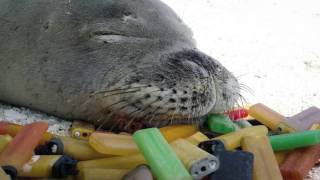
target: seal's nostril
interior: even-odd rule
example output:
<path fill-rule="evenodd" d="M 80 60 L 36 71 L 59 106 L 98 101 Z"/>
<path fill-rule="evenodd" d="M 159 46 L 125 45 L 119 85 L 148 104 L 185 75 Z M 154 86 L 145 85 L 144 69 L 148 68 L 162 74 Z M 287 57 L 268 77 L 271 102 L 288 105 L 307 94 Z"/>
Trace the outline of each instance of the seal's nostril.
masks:
<path fill-rule="evenodd" d="M 177 101 L 175 99 L 171 98 L 169 100 L 170 103 L 175 103 Z"/>

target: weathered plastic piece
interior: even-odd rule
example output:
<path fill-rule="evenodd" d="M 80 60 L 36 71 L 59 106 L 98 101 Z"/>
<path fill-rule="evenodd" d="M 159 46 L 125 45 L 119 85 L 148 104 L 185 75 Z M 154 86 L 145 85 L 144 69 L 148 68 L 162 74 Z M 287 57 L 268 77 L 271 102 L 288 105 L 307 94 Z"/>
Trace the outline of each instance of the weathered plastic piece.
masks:
<path fill-rule="evenodd" d="M 279 152 L 274 152 L 278 165 L 280 166 L 284 161 L 287 157 L 290 152 L 291 151 L 277 151 Z"/>
<path fill-rule="evenodd" d="M 219 136 L 213 139 L 217 140 L 221 140 L 227 150 L 232 150 L 236 148 L 240 147 L 242 137 L 244 136 L 255 135 L 265 135 L 268 133 L 268 129 L 264 126 L 262 125 L 258 125 L 260 126 L 254 126 L 246 128 L 241 129 L 237 131 L 220 136 Z"/>
<path fill-rule="evenodd" d="M 208 121 L 207 119 L 208 128 L 213 132 L 224 134 L 232 132 L 237 130 L 238 129 L 236 125 L 230 120 L 228 116 L 221 114 L 212 114 L 208 115 Z"/>
<path fill-rule="evenodd" d="M 95 131 L 95 128 L 93 124 L 88 123 L 80 121 L 73 121 L 72 125 L 70 129 L 71 137 L 78 139 L 82 139 L 85 140 L 89 139 L 90 135 Z"/>
<path fill-rule="evenodd" d="M 320 130 L 320 124 L 318 123 L 316 124 L 312 124 L 310 128 L 310 130 Z"/>
<path fill-rule="evenodd" d="M 320 123 L 320 109 L 314 106 L 313 106 L 291 117 L 289 117 L 287 122 L 293 127 L 295 128 L 299 131 L 309 130 L 312 124 Z"/>
<path fill-rule="evenodd" d="M 192 144 L 186 140 L 182 139 L 178 139 L 171 143 L 170 144 L 184 165 L 189 171 L 192 177 L 197 180 L 202 178 L 217 170 L 219 167 L 219 160 L 214 156 L 203 150 Z"/>
<path fill-rule="evenodd" d="M 192 180 L 192 178 L 182 163 L 177 156 L 174 151 L 166 141 L 158 129 L 154 128 L 145 129 L 141 130 L 135 132 L 133 136 L 134 141 L 136 142 L 140 150 L 144 156 L 153 173 L 158 180 Z"/>
<path fill-rule="evenodd" d="M 76 175 L 78 172 L 76 168 L 76 161 L 70 157 L 65 155 L 34 155 L 29 162 L 24 165 L 22 169 L 17 173 L 21 177 L 26 177 L 47 178 L 65 178 L 69 175 Z"/>
<path fill-rule="evenodd" d="M 205 141 L 209 140 L 209 138 L 207 136 L 200 132 L 198 132 L 194 134 L 193 135 L 188 137 L 187 139 L 186 137 L 186 140 L 195 145 L 198 146 L 199 143 Z"/>
<path fill-rule="evenodd" d="M 195 127 L 197 126 L 189 125 L 171 125 L 173 126 L 169 126 L 163 127 L 159 129 L 162 134 L 166 140 L 166 141 L 170 143 L 171 142 L 177 139 L 184 138 L 186 138 L 192 135 L 198 131 L 199 130 Z"/>
<path fill-rule="evenodd" d="M 48 142 L 44 145 L 38 147 L 35 151 L 37 155 L 61 155 L 63 154 L 68 155 L 75 159 L 80 161 L 96 159 L 101 158 L 111 157 L 110 155 L 106 155 L 99 153 L 92 148 L 89 144 L 88 141 L 76 139 L 68 137 L 62 137 L 58 138 L 54 138 L 50 141 Z"/>
<path fill-rule="evenodd" d="M 44 122 L 34 122 L 23 127 L 21 130 L 6 147 L 2 152 L 0 155 L 0 165 L 5 166 L 11 166 L 17 169 L 18 170 L 20 170 L 23 166 L 32 156 L 33 152 L 36 147 L 40 142 L 44 134 L 48 128 L 48 124 Z"/>
<path fill-rule="evenodd" d="M 253 158 L 254 158 L 252 153 L 243 151 L 235 150 L 237 151 L 227 151 L 224 146 L 221 140 L 210 140 L 200 143 L 199 146 L 208 152 L 214 155 L 219 158 L 220 164 L 218 170 L 213 173 L 209 175 L 209 180 L 250 180 L 252 179 L 253 169 Z"/>
<path fill-rule="evenodd" d="M 257 120 L 274 131 L 279 131 L 283 133 L 295 132 L 297 130 L 296 129 L 292 127 L 287 123 L 286 118 L 282 115 L 278 113 L 266 106 L 260 103 L 254 105 L 249 108 L 249 114 Z"/>
<path fill-rule="evenodd" d="M 146 165 L 143 164 L 138 166 L 123 177 L 122 180 L 153 180 L 153 178 L 150 168 Z"/>
<path fill-rule="evenodd" d="M 85 161 L 81 161 L 77 163 L 79 164 L 77 165 L 79 169 L 84 168 L 100 168 L 113 169 L 111 168 L 120 169 L 132 169 L 141 164 L 146 164 L 146 161 L 142 154 L 139 153 L 134 155 L 126 156 L 115 157 L 99 159 Z"/>
<path fill-rule="evenodd" d="M 80 169 L 80 173 L 78 177 L 78 180 L 119 180 L 123 178 L 130 170 L 128 169 L 109 169 L 91 168 L 82 168 L 84 169 Z"/>
<path fill-rule="evenodd" d="M 271 144 L 274 151 L 277 151 L 288 150 L 303 147 L 314 145 L 320 143 L 320 130 L 313 130 L 311 131 L 305 131 L 292 133 L 286 134 L 277 135 L 271 136 L 269 138 Z"/>
<path fill-rule="evenodd" d="M 6 173 L 0 166 L 0 179 L 3 180 L 11 180 L 11 177 L 7 174 Z"/>
<path fill-rule="evenodd" d="M 297 149 L 291 152 L 287 157 L 280 167 L 281 172 L 284 179 L 287 180 L 303 180 L 304 178 L 312 168 L 318 161 L 320 157 L 320 145 L 316 145 L 309 147 L 305 148 Z"/>
<path fill-rule="evenodd" d="M 240 119 L 246 118 L 248 115 L 248 110 L 244 108 L 240 108 L 242 109 L 237 109 L 230 111 L 229 111 L 224 114 L 228 115 L 231 120 L 236 121 Z"/>
<path fill-rule="evenodd" d="M 5 135 L 7 134 L 11 136 L 12 137 L 16 136 L 21 130 L 24 126 L 17 124 L 16 124 L 9 122 L 4 121 L 0 121 L 0 135 Z M 41 139 L 40 144 L 44 144 L 46 142 L 50 140 L 54 137 L 54 135 L 48 132 L 45 132 Z"/>
<path fill-rule="evenodd" d="M 253 126 L 250 124 L 251 123 L 246 120 L 239 120 L 235 122 L 233 122 L 241 128 L 245 128 Z"/>
<path fill-rule="evenodd" d="M 121 155 L 123 156 L 128 155 L 135 154 L 139 152 L 139 150 L 135 142 L 133 141 L 132 136 L 116 134 L 97 132 L 93 132 L 95 133 L 92 133 L 89 139 L 89 144 L 98 152 L 102 154 L 115 155 Z"/>
<path fill-rule="evenodd" d="M 12 139 L 13 138 L 9 135 L 0 135 L 0 154 L 10 142 Z"/>
<path fill-rule="evenodd" d="M 242 138 L 241 145 L 243 150 L 246 151 L 250 152 L 254 154 L 254 159 L 253 178 L 255 180 L 282 180 L 282 177 L 278 165 L 268 138 L 267 136 L 245 136 Z"/>

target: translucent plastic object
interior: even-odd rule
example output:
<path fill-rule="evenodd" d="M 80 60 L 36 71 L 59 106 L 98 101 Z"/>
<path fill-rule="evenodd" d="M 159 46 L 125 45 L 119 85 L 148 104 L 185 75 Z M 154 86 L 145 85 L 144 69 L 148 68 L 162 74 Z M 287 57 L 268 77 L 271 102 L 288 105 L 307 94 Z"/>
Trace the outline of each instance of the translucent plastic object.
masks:
<path fill-rule="evenodd" d="M 40 142 L 43 136 L 48 128 L 48 124 L 44 122 L 34 122 L 23 127 L 20 131 L 6 147 L 2 152 L 0 156 L 0 165 L 5 166 L 11 166 L 17 169 L 18 170 L 20 170 L 23 166 L 32 156 L 33 152 L 36 147 Z"/>
<path fill-rule="evenodd" d="M 295 132 L 296 130 L 287 123 L 286 122 L 286 118 L 282 115 L 278 113 L 266 106 L 260 103 L 254 105 L 249 108 L 249 114 L 261 123 L 270 128 L 271 130 L 276 131 L 280 130 L 280 132 L 286 133 L 291 132 Z"/>
<path fill-rule="evenodd" d="M 289 154 L 285 160 L 281 165 L 280 168 L 282 175 L 285 180 L 303 180 L 303 179 L 317 162 L 320 157 L 320 145 L 316 145 L 310 147 L 298 149 L 295 150 L 290 153 Z"/>
<path fill-rule="evenodd" d="M 210 140 L 209 139 L 207 136 L 200 132 L 198 132 L 192 135 L 185 139 L 188 141 L 193 144 L 197 146 L 198 144 L 204 141 Z"/>
<path fill-rule="evenodd" d="M 244 108 L 240 108 L 242 109 L 237 109 L 230 111 L 229 111 L 224 114 L 227 114 L 231 120 L 237 120 L 245 118 L 248 116 L 248 110 Z"/>
<path fill-rule="evenodd" d="M 186 138 L 192 135 L 198 131 L 198 130 L 195 126 L 191 125 L 171 125 L 173 126 L 169 126 L 163 127 L 159 129 L 162 134 L 166 140 L 166 141 L 170 143 L 171 142 L 177 139 L 184 138 Z"/>
<path fill-rule="evenodd" d="M 22 177 L 26 177 L 47 178 L 65 178 L 69 175 L 76 175 L 78 171 L 76 169 L 76 161 L 70 157 L 65 155 L 34 155 L 29 162 L 25 164 L 18 174 Z"/>
<path fill-rule="evenodd" d="M 89 145 L 88 141 L 67 137 L 62 137 L 58 138 L 54 138 L 48 142 L 44 145 L 40 146 L 36 149 L 36 154 L 41 155 L 61 155 L 63 154 L 68 155 L 75 159 L 80 161 L 84 160 L 88 160 L 102 158 L 111 157 L 111 155 L 108 155 L 102 154 L 96 151 Z"/>
<path fill-rule="evenodd" d="M 141 130 L 135 132 L 133 136 L 134 141 L 136 142 L 140 150 L 144 156 L 153 173 L 158 180 L 192 180 L 191 176 L 185 168 L 183 164 L 179 159 L 173 150 L 163 137 L 158 129 L 154 128 L 145 129 Z"/>
<path fill-rule="evenodd" d="M 134 169 L 124 176 L 122 180 L 153 180 L 153 177 L 151 171 L 147 165 L 140 165 L 138 166 Z"/>
<path fill-rule="evenodd" d="M 310 131 L 306 131 L 291 133 L 287 134 L 275 135 L 269 137 L 270 141 L 271 144 L 274 151 L 277 151 L 288 150 L 303 147 L 314 145 L 320 143 L 320 130 L 312 130 Z"/>
<path fill-rule="evenodd" d="M 107 133 L 96 132 L 92 133 L 89 139 L 89 144 L 98 152 L 102 154 L 115 155 L 123 155 L 121 156 L 134 154 L 139 152 L 139 150 L 135 142 L 133 141 L 132 136 Z"/>
<path fill-rule="evenodd" d="M 293 127 L 300 131 L 311 129 L 310 128 L 312 124 L 320 123 L 320 109 L 316 107 L 313 106 L 291 117 L 289 117 L 287 122 Z"/>
<path fill-rule="evenodd" d="M 5 135 L 7 134 L 11 136 L 12 137 L 16 136 L 21 130 L 24 126 L 8 122 L 3 121 L 1 122 L 0 123 L 0 135 Z M 54 135 L 48 132 L 45 132 L 41 139 L 40 144 L 42 144 L 50 140 L 54 137 Z"/>
<path fill-rule="evenodd" d="M 77 179 L 80 180 L 119 180 L 123 178 L 130 170 L 128 169 L 109 169 L 91 168 L 82 168 L 84 169 L 80 169 L 80 174 L 79 174 Z"/>
<path fill-rule="evenodd" d="M 233 122 L 241 128 L 245 128 L 253 126 L 250 124 L 251 123 L 246 120 L 239 120 L 235 122 Z"/>
<path fill-rule="evenodd" d="M 9 135 L 0 135 L 0 154 L 2 152 L 12 139 L 13 138 Z"/>
<path fill-rule="evenodd" d="M 208 117 L 207 122 L 209 130 L 213 132 L 224 134 L 232 132 L 237 130 L 238 129 L 236 125 L 230 120 L 228 116 L 220 114 L 210 114 Z"/>
<path fill-rule="evenodd" d="M 254 154 L 253 180 L 282 180 L 282 177 L 275 157 L 267 136 L 246 136 L 242 138 L 241 145 L 243 150 L 246 151 L 250 152 Z"/>
<path fill-rule="evenodd" d="M 219 136 L 213 139 L 217 140 L 221 140 L 224 144 L 224 145 L 227 150 L 231 150 L 239 147 L 241 143 L 241 140 L 243 136 L 256 135 L 265 135 L 268 133 L 268 129 L 265 126 L 261 125 L 259 126 L 254 126 L 246 128 L 241 129 L 237 131 L 220 136 Z"/>
<path fill-rule="evenodd" d="M 219 160 L 214 156 L 203 150 L 192 144 L 186 140 L 182 139 L 178 139 L 170 144 L 184 165 L 189 171 L 191 175 L 194 179 L 201 179 L 206 176 L 215 171 L 219 168 Z"/>
<path fill-rule="evenodd" d="M 134 155 L 126 156 L 115 157 L 99 159 L 83 161 L 78 162 L 78 165 L 77 165 L 79 169 L 84 168 L 102 168 L 113 169 L 111 168 L 120 169 L 132 169 L 141 164 L 146 164 L 146 162 L 142 154 L 139 153 Z"/>

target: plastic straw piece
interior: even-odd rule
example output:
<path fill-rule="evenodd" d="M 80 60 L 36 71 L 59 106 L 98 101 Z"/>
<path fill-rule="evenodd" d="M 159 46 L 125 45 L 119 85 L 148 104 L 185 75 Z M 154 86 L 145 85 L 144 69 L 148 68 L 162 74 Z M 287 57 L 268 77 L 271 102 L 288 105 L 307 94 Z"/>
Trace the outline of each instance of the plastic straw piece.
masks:
<path fill-rule="evenodd" d="M 117 155 L 129 155 L 134 154 L 139 152 L 139 150 L 137 146 L 133 140 L 131 136 L 125 135 L 113 134 L 109 133 L 93 132 L 89 139 L 89 144 L 98 152 L 102 154 Z"/>
<path fill-rule="evenodd" d="M 268 133 L 268 129 L 265 126 L 261 125 L 259 126 L 254 126 L 246 128 L 241 129 L 232 133 L 227 134 L 213 138 L 216 140 L 221 140 L 224 144 L 224 145 L 227 150 L 231 150 L 239 147 L 241 143 L 241 140 L 243 136 L 256 135 L 265 135 Z"/>
<path fill-rule="evenodd" d="M 94 160 L 82 161 L 78 162 L 78 167 L 79 169 L 84 168 L 102 168 L 113 169 L 111 168 L 120 169 L 132 169 L 141 164 L 146 164 L 146 160 L 144 159 L 143 155 L 139 153 L 134 155 L 126 156 L 115 157 L 99 159 Z"/>
<path fill-rule="evenodd" d="M 224 134 L 232 132 L 237 130 L 238 129 L 236 125 L 234 125 L 232 121 L 228 118 L 228 116 L 220 114 L 211 114 L 208 116 L 207 125 L 208 123 L 208 128 L 213 132 Z"/>
<path fill-rule="evenodd" d="M 274 151 L 277 151 L 288 150 L 303 147 L 314 145 L 320 143 L 320 130 L 313 130 L 311 131 L 296 132 L 294 133 L 284 134 L 271 136 L 269 137 L 270 141 L 271 144 Z"/>
<path fill-rule="evenodd" d="M 282 175 L 285 180 L 303 180 L 303 179 L 308 173 L 318 160 L 320 157 L 320 145 L 317 145 L 306 148 L 297 149 L 290 153 L 280 167 L 280 168 Z"/>
<path fill-rule="evenodd" d="M 12 137 L 16 136 L 21 130 L 24 126 L 21 125 L 8 122 L 3 121 L 1 122 L 0 123 L 0 135 L 5 135 L 7 134 L 11 136 Z M 45 132 L 41 139 L 40 144 L 44 144 L 46 142 L 50 140 L 54 137 L 54 135 L 48 132 Z"/>
<path fill-rule="evenodd" d="M 90 168 L 83 168 L 85 169 L 80 169 L 80 173 L 78 177 L 79 180 L 119 180 L 123 178 L 130 170 L 128 169 L 108 169 Z"/>
<path fill-rule="evenodd" d="M 174 151 L 166 141 L 157 128 L 153 128 L 146 129 L 140 130 L 134 133 L 133 138 L 137 144 L 140 150 L 146 159 L 153 173 L 157 178 L 159 180 L 192 180 L 192 178 L 182 163 L 178 158 Z"/>
<path fill-rule="evenodd" d="M 12 166 L 20 170 L 22 167 L 32 156 L 33 151 L 37 145 L 38 145 L 47 129 L 48 129 L 48 124 L 44 122 L 34 122 L 23 127 L 19 133 L 13 139 L 2 152 L 0 156 L 0 165 L 7 165 Z"/>
<path fill-rule="evenodd" d="M 282 180 L 282 177 L 276 160 L 267 136 L 244 136 L 241 143 L 243 151 L 246 151 L 250 152 L 254 154 L 253 180 Z"/>
<path fill-rule="evenodd" d="M 13 138 L 9 135 L 0 135 L 0 153 L 3 151 L 10 142 L 12 139 Z"/>
<path fill-rule="evenodd" d="M 271 130 L 276 131 L 280 130 L 281 132 L 286 133 L 291 132 L 295 132 L 296 130 L 288 124 L 286 122 L 286 118 L 282 115 L 278 113 L 266 106 L 260 103 L 259 103 L 250 107 L 249 112 L 250 115 L 255 118 L 260 122 L 271 129 Z"/>
<path fill-rule="evenodd" d="M 186 139 L 186 140 L 195 145 L 198 146 L 198 144 L 204 141 L 210 140 L 209 139 L 207 136 L 200 132 L 198 132 L 196 133 L 191 136 L 187 138 Z"/>
<path fill-rule="evenodd" d="M 171 142 L 177 139 L 184 138 L 186 138 L 192 135 L 198 131 L 198 130 L 195 126 L 191 125 L 171 125 L 173 126 L 169 126 L 163 127 L 159 129 L 162 134 L 166 140 L 166 141 L 170 143 Z"/>

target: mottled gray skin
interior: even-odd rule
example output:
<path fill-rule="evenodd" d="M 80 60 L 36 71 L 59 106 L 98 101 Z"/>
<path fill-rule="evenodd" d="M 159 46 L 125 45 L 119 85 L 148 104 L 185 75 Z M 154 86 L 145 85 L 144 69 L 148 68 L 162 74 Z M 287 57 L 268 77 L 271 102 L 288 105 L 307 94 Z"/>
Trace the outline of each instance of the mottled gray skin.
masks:
<path fill-rule="evenodd" d="M 88 120 L 98 125 L 111 121 L 116 116 L 127 116 L 128 125 L 138 119 L 150 120 L 148 122 L 158 122 L 166 120 L 189 119 L 202 116 L 211 111 L 221 111 L 233 105 L 237 99 L 239 92 L 238 83 L 232 74 L 223 67 L 220 63 L 197 50 L 191 32 L 170 8 L 158 0 L 32 0 L 0 0 L 0 101 L 16 105 L 23 106 L 38 110 L 67 119 L 79 119 Z"/>

